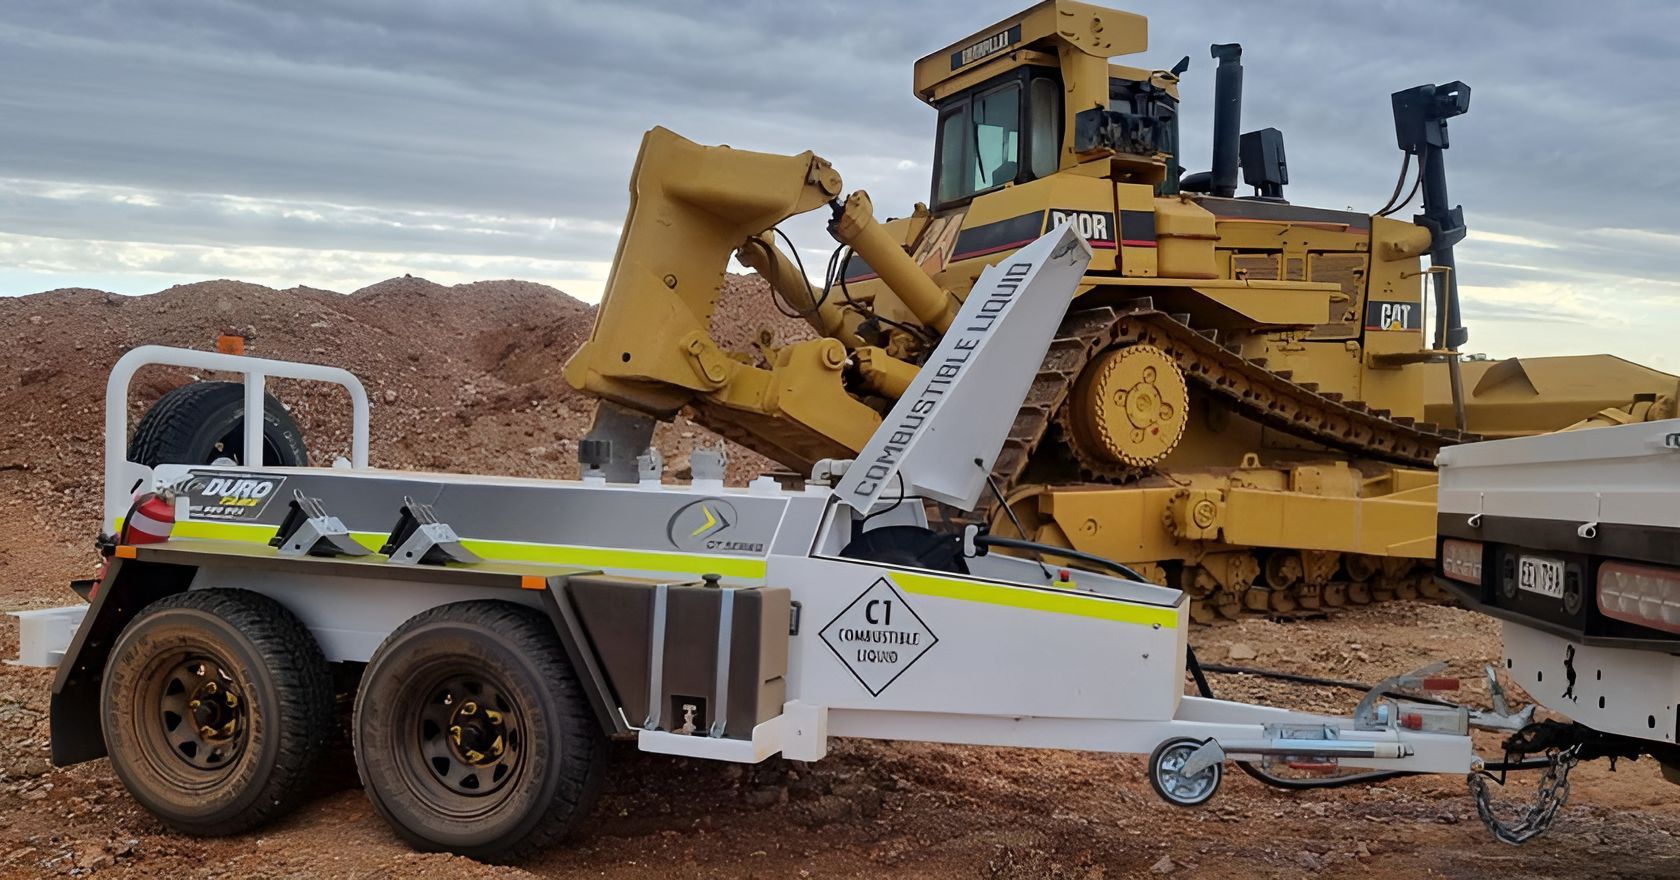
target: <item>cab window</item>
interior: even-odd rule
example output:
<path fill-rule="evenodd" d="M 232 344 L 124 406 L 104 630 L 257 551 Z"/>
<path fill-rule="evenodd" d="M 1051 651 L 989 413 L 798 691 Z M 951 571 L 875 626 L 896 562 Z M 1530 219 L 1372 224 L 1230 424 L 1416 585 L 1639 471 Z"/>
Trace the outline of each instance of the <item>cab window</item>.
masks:
<path fill-rule="evenodd" d="M 942 114 L 939 127 L 938 174 L 935 202 L 942 203 L 962 198 L 973 192 L 969 187 L 965 161 L 968 106 L 966 101 Z"/>
<path fill-rule="evenodd" d="M 949 207 L 1008 184 L 1024 182 L 1053 174 L 1059 165 L 1061 120 L 1059 80 L 1044 68 L 1022 68 L 941 101 L 935 155 L 933 199 L 936 208 Z"/>
<path fill-rule="evenodd" d="M 1029 149 L 1030 153 L 1029 168 L 1034 178 L 1046 177 L 1055 173 L 1059 166 L 1061 115 L 1060 99 L 1061 89 L 1057 82 L 1047 77 L 1037 76 L 1030 81 L 1029 109 L 1030 113 Z"/>
<path fill-rule="evenodd" d="M 949 105 L 941 115 L 938 152 L 938 183 L 935 199 L 940 204 L 961 200 L 1014 181 L 1019 169 L 1021 140 L 1020 86 L 1012 84 Z"/>
<path fill-rule="evenodd" d="M 1020 86 L 1013 84 L 976 98 L 973 107 L 974 176 L 971 182 L 975 193 L 1014 182 L 1019 171 L 1020 143 Z"/>

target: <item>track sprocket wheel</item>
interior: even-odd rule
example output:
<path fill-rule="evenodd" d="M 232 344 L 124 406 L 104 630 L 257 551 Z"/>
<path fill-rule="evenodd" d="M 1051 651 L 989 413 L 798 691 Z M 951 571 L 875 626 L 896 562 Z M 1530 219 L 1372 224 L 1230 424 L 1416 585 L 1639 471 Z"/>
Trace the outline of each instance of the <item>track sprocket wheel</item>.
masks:
<path fill-rule="evenodd" d="M 1064 408 L 1067 435 L 1083 468 L 1100 475 L 1120 467 L 1141 468 L 1157 464 L 1178 446 L 1188 422 L 1189 392 L 1185 376 L 1169 354 L 1153 345 L 1136 344 L 1104 351 L 1081 373 Z"/>

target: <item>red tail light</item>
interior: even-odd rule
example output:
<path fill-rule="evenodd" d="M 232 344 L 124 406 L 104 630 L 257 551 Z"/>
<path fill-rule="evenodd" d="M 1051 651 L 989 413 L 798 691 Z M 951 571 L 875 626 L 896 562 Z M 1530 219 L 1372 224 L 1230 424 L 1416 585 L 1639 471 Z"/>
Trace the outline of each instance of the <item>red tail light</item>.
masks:
<path fill-rule="evenodd" d="M 1599 568 L 1597 598 L 1600 611 L 1607 617 L 1680 635 L 1680 570 L 1620 562 L 1606 562 Z"/>

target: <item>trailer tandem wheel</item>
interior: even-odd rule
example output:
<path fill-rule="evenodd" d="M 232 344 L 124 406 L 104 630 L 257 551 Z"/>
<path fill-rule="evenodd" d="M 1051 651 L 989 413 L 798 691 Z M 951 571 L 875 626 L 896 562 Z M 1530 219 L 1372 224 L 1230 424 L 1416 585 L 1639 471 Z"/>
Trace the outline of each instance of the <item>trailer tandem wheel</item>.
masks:
<path fill-rule="evenodd" d="M 605 769 L 605 739 L 557 633 L 546 615 L 525 606 L 500 601 L 471 601 L 437 607 L 415 616 L 392 633 L 369 660 L 357 697 L 354 726 L 356 762 L 372 805 L 403 837 L 419 848 L 450 851 L 478 859 L 514 861 L 559 840 L 586 818 L 597 797 Z"/>
<path fill-rule="evenodd" d="M 173 828 L 198 835 L 227 835 L 252 829 L 291 810 L 304 793 L 333 722 L 333 689 L 328 666 L 310 632 L 282 604 L 250 591 L 217 589 L 185 592 L 161 599 L 144 608 L 122 631 L 107 660 L 101 690 L 103 734 L 114 771 L 137 802 Z"/>

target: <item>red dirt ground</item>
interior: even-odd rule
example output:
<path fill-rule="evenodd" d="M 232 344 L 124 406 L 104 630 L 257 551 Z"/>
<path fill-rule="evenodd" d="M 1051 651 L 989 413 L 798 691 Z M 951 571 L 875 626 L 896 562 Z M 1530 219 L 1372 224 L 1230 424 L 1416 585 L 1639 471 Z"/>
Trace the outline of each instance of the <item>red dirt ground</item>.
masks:
<path fill-rule="evenodd" d="M 1550 836 L 1516 849 L 1493 841 L 1479 825 L 1461 778 L 1407 778 L 1368 788 L 1298 794 L 1276 792 L 1235 774 L 1207 808 L 1183 812 L 1160 803 L 1132 757 L 895 743 L 842 742 L 829 759 L 808 766 L 775 759 L 752 769 L 643 755 L 617 746 L 609 789 L 585 833 L 526 864 L 510 868 L 411 852 L 380 823 L 357 788 L 350 754 L 334 755 L 315 796 L 300 812 L 259 833 L 208 841 L 172 834 L 134 805 L 103 761 L 56 770 L 47 759 L 48 671 L 0 667 L 0 877 L 60 876 L 217 878 L 742 877 L 1222 878 L 1375 877 L 1680 878 L 1680 804 L 1651 761 L 1581 767 L 1570 802 Z M 566 387 L 558 370 L 588 331 L 593 309 L 551 288 L 517 281 L 446 287 L 402 277 L 350 294 L 211 281 L 135 298 L 78 289 L 0 300 L 0 609 L 45 607 L 74 600 L 65 583 L 90 569 L 98 498 L 103 381 L 118 353 L 146 342 L 204 347 L 223 329 L 247 332 L 253 353 L 343 365 L 364 377 L 373 400 L 376 464 L 545 476 L 575 475 L 575 443 L 589 423 L 592 404 Z M 1442 658 L 1470 682 L 1500 653 L 1495 624 L 1453 608 L 1398 602 L 1287 625 L 1258 619 L 1196 631 L 1191 638 L 1205 659 L 1364 680 Z M 763 327 L 782 340 L 800 335 L 802 326 L 767 314 L 760 283 L 733 278 L 715 330 L 741 346 Z M 317 461 L 345 453 L 347 405 L 334 395 L 277 387 L 302 422 Z M 1219 695 L 1345 712 L 1351 694 L 1220 677 Z M 656 438 L 670 461 L 715 437 L 681 419 Z M 189 376 L 168 372 L 142 377 L 135 410 Z M 734 448 L 731 475 L 737 481 L 765 466 L 763 460 Z M 16 650 L 16 627 L 0 623 L 0 657 Z M 1531 793 L 1527 780 L 1510 797 Z"/>

